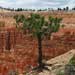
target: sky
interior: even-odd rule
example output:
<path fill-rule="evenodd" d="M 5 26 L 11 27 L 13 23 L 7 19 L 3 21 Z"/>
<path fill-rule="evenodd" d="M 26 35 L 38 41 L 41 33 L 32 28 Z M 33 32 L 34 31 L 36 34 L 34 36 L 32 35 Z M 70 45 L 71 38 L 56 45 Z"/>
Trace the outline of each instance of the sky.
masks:
<path fill-rule="evenodd" d="M 35 7 L 35 9 L 42 8 L 54 8 L 55 9 L 59 7 L 59 8 L 63 8 L 64 7 L 69 6 L 69 8 L 71 8 L 75 6 L 75 0 L 0 0 L 0 6 L 8 8 L 8 7 L 11 8 L 30 8 L 34 9 Z"/>

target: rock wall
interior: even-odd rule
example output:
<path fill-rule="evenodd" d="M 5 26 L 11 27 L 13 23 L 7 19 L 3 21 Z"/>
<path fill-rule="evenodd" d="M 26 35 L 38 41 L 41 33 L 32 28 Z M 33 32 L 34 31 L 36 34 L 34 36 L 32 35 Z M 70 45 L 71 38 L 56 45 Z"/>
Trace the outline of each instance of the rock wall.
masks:
<path fill-rule="evenodd" d="M 26 70 L 29 65 L 31 66 L 35 66 L 37 65 L 38 55 L 38 43 L 36 38 L 32 37 L 31 33 L 29 36 L 28 34 L 24 35 L 22 32 L 15 29 L 7 29 L 9 30 L 1 31 L 0 34 L 0 74 L 3 75 L 8 75 L 8 72 L 12 70 L 18 70 L 18 72 L 23 72 L 23 70 Z M 70 50 L 75 48 L 75 34 L 71 34 L 65 33 L 63 36 L 59 37 L 54 35 L 52 40 L 50 40 L 44 39 L 42 42 L 43 58 L 46 60 L 50 59 L 54 57 L 62 54 Z M 7 43 L 6 42 L 7 32 L 10 32 L 10 44 L 11 48 L 9 52 L 9 50 L 6 50 Z"/>

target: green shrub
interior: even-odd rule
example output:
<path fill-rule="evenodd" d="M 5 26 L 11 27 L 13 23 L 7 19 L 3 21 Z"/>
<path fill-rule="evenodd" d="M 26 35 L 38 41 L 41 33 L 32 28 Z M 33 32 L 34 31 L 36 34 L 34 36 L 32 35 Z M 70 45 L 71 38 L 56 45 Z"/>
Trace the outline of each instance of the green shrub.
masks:
<path fill-rule="evenodd" d="M 70 59 L 69 64 L 71 65 L 75 65 L 75 55 Z"/>
<path fill-rule="evenodd" d="M 72 75 L 70 74 L 75 75 L 75 73 L 72 72 L 75 71 L 75 55 L 69 60 L 68 64 L 65 65 L 65 74 L 68 75 Z"/>
<path fill-rule="evenodd" d="M 64 70 L 58 70 L 56 74 L 57 75 L 64 75 Z"/>

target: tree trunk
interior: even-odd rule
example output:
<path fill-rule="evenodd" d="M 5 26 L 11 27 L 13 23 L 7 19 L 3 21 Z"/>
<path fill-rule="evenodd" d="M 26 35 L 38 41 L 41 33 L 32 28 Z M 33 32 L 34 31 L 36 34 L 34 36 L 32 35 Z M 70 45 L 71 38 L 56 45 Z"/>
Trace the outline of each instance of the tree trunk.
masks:
<path fill-rule="evenodd" d="M 39 67 L 42 67 L 42 39 L 40 34 L 38 34 L 38 61 Z"/>

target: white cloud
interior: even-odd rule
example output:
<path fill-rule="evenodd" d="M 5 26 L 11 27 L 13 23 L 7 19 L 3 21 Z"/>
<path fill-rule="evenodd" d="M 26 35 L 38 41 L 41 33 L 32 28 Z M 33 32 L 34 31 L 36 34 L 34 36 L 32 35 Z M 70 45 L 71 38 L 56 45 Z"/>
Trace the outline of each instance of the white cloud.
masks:
<path fill-rule="evenodd" d="M 7 7 L 9 7 L 14 8 L 12 7 L 16 8 L 20 7 L 19 8 L 21 7 L 26 8 L 32 8 L 32 4 L 36 2 L 36 0 L 11 0 L 13 1 L 9 0 L 0 0 L 0 6 Z"/>
<path fill-rule="evenodd" d="M 0 0 L 0 6 L 6 7 L 17 8 L 21 8 L 19 7 L 24 8 L 47 8 L 45 7 L 49 8 L 52 7 L 50 8 L 55 8 L 69 6 L 71 8 L 75 6 L 74 2 L 75 4 L 75 0 Z"/>
<path fill-rule="evenodd" d="M 69 7 L 69 8 L 73 8 L 75 5 L 75 0 L 70 0 L 67 4 L 62 7 L 70 6 Z"/>

